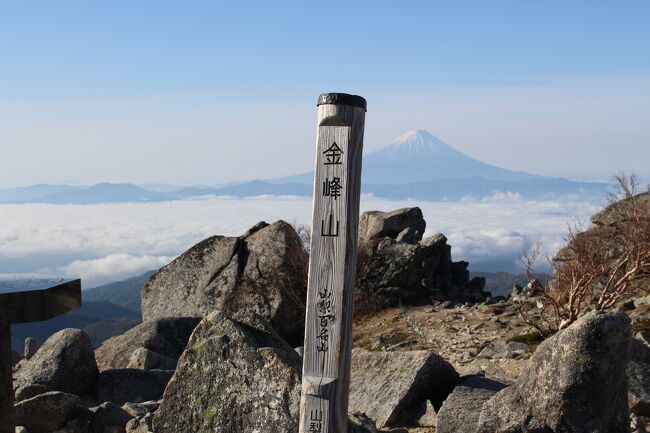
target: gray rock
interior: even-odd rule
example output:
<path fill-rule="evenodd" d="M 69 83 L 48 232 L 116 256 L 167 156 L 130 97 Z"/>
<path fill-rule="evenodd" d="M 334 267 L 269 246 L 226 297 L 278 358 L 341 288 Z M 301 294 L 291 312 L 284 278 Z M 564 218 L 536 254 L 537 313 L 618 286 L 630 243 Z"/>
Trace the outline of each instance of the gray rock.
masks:
<path fill-rule="evenodd" d="M 176 368 L 177 360 L 173 358 L 162 355 L 145 348 L 140 348 L 135 350 L 132 354 L 128 364 L 127 364 L 126 368 L 149 370 L 157 369 L 164 370 L 173 370 Z"/>
<path fill-rule="evenodd" d="M 376 299 L 382 307 L 396 306 L 401 304 L 416 305 L 430 304 L 432 300 L 460 300 L 483 301 L 488 294 L 483 291 L 485 279 L 474 279 L 470 282 L 467 262 L 451 262 L 451 248 L 446 242 L 446 238 L 441 235 L 433 240 L 427 239 L 417 244 L 410 244 L 387 238 L 369 241 L 360 246 L 358 256 L 358 267 L 356 292 L 357 298 L 362 301 L 367 298 Z"/>
<path fill-rule="evenodd" d="M 410 228 L 417 232 L 419 241 L 426 228 L 426 223 L 423 217 L 421 209 L 416 206 L 411 208 L 404 208 L 389 212 L 371 211 L 363 213 L 360 219 L 358 232 L 359 242 L 360 246 L 372 240 L 376 240 L 386 237 L 394 239 L 404 230 Z"/>
<path fill-rule="evenodd" d="M 435 407 L 439 407 L 457 383 L 458 375 L 452 366 L 433 352 L 423 351 L 374 352 L 358 348 L 353 350 L 351 369 L 351 379 L 349 403 L 349 413 L 357 412 L 364 413 L 374 420 L 379 428 L 390 426 L 417 425 L 423 403 L 430 399 Z"/>
<path fill-rule="evenodd" d="M 234 319 L 245 322 L 253 311 L 267 319 L 282 337 L 295 347 L 302 342 L 304 330 L 304 312 L 308 259 L 300 238 L 291 225 L 282 220 L 270 225 L 260 224 L 240 238 L 213 236 L 197 244 L 152 276 L 142 291 L 142 309 L 144 322 L 162 318 L 186 316 L 204 317 L 212 311 L 222 311 Z"/>
<path fill-rule="evenodd" d="M 156 411 L 160 405 L 160 401 L 156 400 L 149 400 L 151 401 L 139 402 L 129 402 L 122 405 L 122 408 L 130 414 L 132 418 L 142 417 L 148 413 L 152 413 Z"/>
<path fill-rule="evenodd" d="M 99 401 L 109 401 L 120 405 L 129 402 L 141 402 L 151 400 L 156 400 L 162 397 L 164 391 L 167 384 L 173 375 L 173 371 L 161 370 L 151 370 L 147 371 L 136 369 L 114 369 L 105 371 L 100 373 L 97 383 L 97 397 Z"/>
<path fill-rule="evenodd" d="M 32 337 L 29 337 L 25 339 L 24 344 L 24 348 L 23 357 L 28 360 L 32 358 L 36 353 L 39 347 L 38 343 L 36 339 Z"/>
<path fill-rule="evenodd" d="M 437 427 L 437 412 L 430 401 L 428 399 L 421 408 L 419 417 L 417 423 L 418 426 L 423 427 Z"/>
<path fill-rule="evenodd" d="M 528 370 L 523 371 L 515 384 L 499 392 L 484 404 L 476 433 L 515 433 L 561 432 L 584 433 L 592 432 L 609 433 L 630 433 L 630 423 L 627 392 L 627 379 L 625 371 L 630 330 L 630 319 L 623 313 L 592 312 L 584 316 L 569 327 L 543 342 L 530 359 Z"/>
<path fill-rule="evenodd" d="M 14 387 L 19 388 L 31 387 L 34 389 L 38 388 L 39 392 L 46 391 L 59 391 L 72 394 L 81 395 L 89 394 L 95 382 L 98 371 L 90 338 L 87 334 L 77 329 L 68 328 L 55 333 L 49 338 L 30 360 L 26 361 L 16 375 Z M 28 393 L 18 393 L 23 397 L 32 396 Z"/>
<path fill-rule="evenodd" d="M 626 368 L 626 372 L 628 380 L 628 399 L 630 411 L 633 414 L 646 417 L 650 416 L 650 365 L 644 363 L 633 361 L 629 361 Z"/>
<path fill-rule="evenodd" d="M 457 386 L 444 402 L 437 415 L 437 433 L 474 433 L 478 424 L 480 412 L 483 405 L 486 402 L 498 392 L 506 387 L 506 385 L 495 380 L 479 376 L 468 376 Z"/>
<path fill-rule="evenodd" d="M 64 426 L 69 415 L 75 406 L 80 401 L 78 396 L 66 393 L 55 391 L 51 391 L 22 401 L 15 405 L 15 416 L 16 424 L 24 427 L 31 433 L 50 433 Z"/>
<path fill-rule="evenodd" d="M 136 418 L 129 421 L 126 425 L 125 429 L 126 433 L 148 433 L 153 431 L 152 424 L 153 416 L 150 412 L 140 417 Z"/>
<path fill-rule="evenodd" d="M 130 421 L 131 415 L 119 406 L 110 402 L 105 402 L 94 410 L 95 414 L 93 418 L 91 429 L 92 433 L 104 433 L 109 432 L 124 433 L 126 424 Z"/>
<path fill-rule="evenodd" d="M 415 244 L 419 242 L 422 238 L 422 234 L 412 227 L 408 227 L 403 230 L 397 235 L 396 240 L 398 242 L 403 242 L 411 244 Z"/>
<path fill-rule="evenodd" d="M 233 321 L 221 312 L 214 312 L 207 316 L 194 331 L 186 349 L 180 359 L 176 372 L 166 389 L 161 406 L 154 416 L 154 430 L 158 433 L 222 433 L 254 431 L 260 433 L 286 433 L 297 432 L 297 420 L 299 411 L 301 359 L 294 349 L 285 342 L 262 320 L 249 319 L 248 323 L 255 323 L 255 327 Z"/>
<path fill-rule="evenodd" d="M 15 401 L 20 401 L 31 398 L 44 393 L 50 391 L 50 387 L 45 385 L 37 384 L 26 384 L 15 389 Z"/>
<path fill-rule="evenodd" d="M 349 415 L 348 433 L 378 433 L 375 422 L 366 415 L 362 413 L 353 413 Z"/>
<path fill-rule="evenodd" d="M 530 348 L 525 343 L 515 342 L 508 342 L 500 340 L 496 340 L 489 343 L 477 356 L 478 358 L 491 359 L 512 359 L 530 353 Z"/>
<path fill-rule="evenodd" d="M 628 355 L 630 360 L 643 363 L 650 364 L 650 347 L 643 340 L 639 339 L 640 335 L 637 333 L 637 338 L 631 337 L 629 344 Z"/>
<path fill-rule="evenodd" d="M 94 351 L 100 371 L 127 368 L 131 362 L 135 352 L 143 348 L 169 358 L 177 360 L 183 351 L 193 330 L 199 322 L 200 318 L 185 318 L 181 317 L 156 320 L 143 323 L 121 335 L 110 338 Z"/>

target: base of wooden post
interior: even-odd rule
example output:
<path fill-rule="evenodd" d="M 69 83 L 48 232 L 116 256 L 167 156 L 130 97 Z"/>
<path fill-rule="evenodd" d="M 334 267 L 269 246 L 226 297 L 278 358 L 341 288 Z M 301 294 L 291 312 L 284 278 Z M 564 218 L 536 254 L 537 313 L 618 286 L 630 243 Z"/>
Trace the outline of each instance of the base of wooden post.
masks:
<path fill-rule="evenodd" d="M 14 433 L 15 429 L 14 402 L 14 397 L 12 371 L 12 359 L 11 342 L 10 325 L 7 319 L 0 316 L 0 433 Z"/>

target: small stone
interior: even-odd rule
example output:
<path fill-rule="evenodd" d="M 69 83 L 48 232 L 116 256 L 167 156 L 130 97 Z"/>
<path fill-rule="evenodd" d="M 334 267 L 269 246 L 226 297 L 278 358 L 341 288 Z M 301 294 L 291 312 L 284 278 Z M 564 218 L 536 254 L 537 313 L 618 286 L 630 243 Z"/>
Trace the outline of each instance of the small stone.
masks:
<path fill-rule="evenodd" d="M 36 353 L 39 347 L 38 343 L 36 339 L 32 337 L 29 337 L 25 339 L 24 344 L 24 352 L 23 354 L 24 358 L 28 360 L 32 358 Z"/>

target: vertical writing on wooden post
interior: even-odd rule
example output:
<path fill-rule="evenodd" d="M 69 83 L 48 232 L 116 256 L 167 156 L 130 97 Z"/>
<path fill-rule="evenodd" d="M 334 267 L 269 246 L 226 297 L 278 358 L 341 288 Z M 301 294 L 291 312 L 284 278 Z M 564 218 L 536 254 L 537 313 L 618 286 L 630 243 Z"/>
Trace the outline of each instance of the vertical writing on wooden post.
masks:
<path fill-rule="evenodd" d="M 361 175 L 361 161 L 366 103 L 362 97 L 339 93 L 321 94 L 318 103 L 318 123 L 310 263 L 309 270 L 300 420 L 300 433 L 345 433 L 347 429 L 347 417 L 351 348 L 352 314 L 352 298 L 355 280 L 356 255 Z"/>

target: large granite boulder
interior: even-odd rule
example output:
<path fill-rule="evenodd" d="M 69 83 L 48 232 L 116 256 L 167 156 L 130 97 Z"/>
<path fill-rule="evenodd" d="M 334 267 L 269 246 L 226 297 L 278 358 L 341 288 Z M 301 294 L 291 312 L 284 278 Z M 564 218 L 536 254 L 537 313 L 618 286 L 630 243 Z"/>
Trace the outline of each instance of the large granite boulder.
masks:
<path fill-rule="evenodd" d="M 437 428 L 436 433 L 475 433 L 481 411 L 482 405 L 486 402 L 499 391 L 505 388 L 506 385 L 495 380 L 479 376 L 468 376 L 457 386 L 444 402 L 437 414 L 436 424 Z"/>
<path fill-rule="evenodd" d="M 358 348 L 353 350 L 351 366 L 351 379 L 349 403 L 349 413 L 364 413 L 375 421 L 379 428 L 391 426 L 415 426 L 421 414 L 420 410 L 429 399 L 437 409 L 457 383 L 458 375 L 452 366 L 436 354 L 430 351 L 374 352 Z"/>
<path fill-rule="evenodd" d="M 281 220 L 272 224 L 260 223 L 240 237 L 213 236 L 194 246 L 156 273 L 142 289 L 142 313 L 145 322 L 168 317 L 204 317 L 213 311 L 218 310 L 240 321 L 246 321 L 252 311 L 268 320 L 282 337 L 296 347 L 303 339 L 308 258 L 300 238 L 291 225 Z"/>
<path fill-rule="evenodd" d="M 258 317 L 248 319 L 246 324 L 234 321 L 221 312 L 213 312 L 204 319 L 194 331 L 185 351 L 179 361 L 177 369 L 165 391 L 162 404 L 154 418 L 154 430 L 158 433 L 228 433 L 235 432 L 284 433 L 297 432 L 297 421 L 299 412 L 301 359 L 297 353 L 273 331 L 266 321 Z"/>
<path fill-rule="evenodd" d="M 389 212 L 371 211 L 363 213 L 360 219 L 358 232 L 359 244 L 362 245 L 369 241 L 386 237 L 395 239 L 402 234 L 402 237 L 412 237 L 416 240 L 420 240 L 425 232 L 426 224 L 420 207 L 413 207 L 411 208 L 403 208 Z"/>
<path fill-rule="evenodd" d="M 15 407 L 15 415 L 16 425 L 23 426 L 31 433 L 50 433 L 64 426 L 68 417 L 80 400 L 78 396 L 71 394 L 55 391 L 50 391 L 19 402 Z"/>
<path fill-rule="evenodd" d="M 141 349 L 147 349 L 160 357 L 150 354 L 146 369 L 160 368 L 164 369 L 169 368 L 170 364 L 169 358 L 176 360 L 182 353 L 192 332 L 201 319 L 198 318 L 179 317 L 154 320 L 142 323 L 121 335 L 110 338 L 95 350 L 95 355 L 100 372 L 111 369 L 123 369 L 134 365 L 134 357 L 141 355 Z"/>
<path fill-rule="evenodd" d="M 165 370 L 152 370 L 146 371 L 138 369 L 113 369 L 100 373 L 96 388 L 97 397 L 99 401 L 108 401 L 118 404 L 123 404 L 129 402 L 139 402 L 151 400 L 156 400 L 162 397 L 164 391 L 174 372 Z"/>
<path fill-rule="evenodd" d="M 77 329 L 67 328 L 56 333 L 49 337 L 38 351 L 30 359 L 26 360 L 16 375 L 14 385 L 17 400 L 26 399 L 47 391 L 59 391 L 80 396 L 87 395 L 92 391 L 98 372 L 90 337 L 82 331 Z"/>
<path fill-rule="evenodd" d="M 376 301 L 379 307 L 387 307 L 399 305 L 421 305 L 428 304 L 433 300 L 483 301 L 490 294 L 484 292 L 485 281 L 482 277 L 470 279 L 467 261 L 453 262 L 451 256 L 451 246 L 447 244 L 447 238 L 439 233 L 415 243 L 408 242 L 389 237 L 369 240 L 359 246 L 357 282 L 355 292 L 356 298 L 361 306 L 370 299 Z"/>
<path fill-rule="evenodd" d="M 569 327 L 543 342 L 530 359 L 528 368 L 522 372 L 515 385 L 500 391 L 483 405 L 476 433 L 538 433 L 542 432 L 603 433 L 625 433 L 630 431 L 626 371 L 628 344 L 630 337 L 630 319 L 623 313 L 592 312 L 584 316 Z"/>

